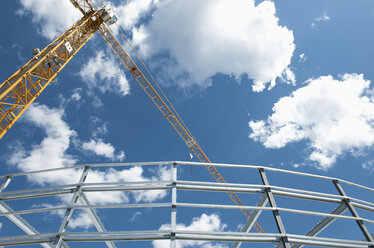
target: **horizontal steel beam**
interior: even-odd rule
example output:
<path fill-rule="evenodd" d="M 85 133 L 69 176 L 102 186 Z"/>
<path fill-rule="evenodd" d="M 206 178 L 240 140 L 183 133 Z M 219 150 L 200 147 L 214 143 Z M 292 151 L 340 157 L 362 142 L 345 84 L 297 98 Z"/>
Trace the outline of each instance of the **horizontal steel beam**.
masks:
<path fill-rule="evenodd" d="M 56 211 L 60 210 L 73 209 L 83 209 L 83 210 L 88 208 L 99 209 L 106 209 L 137 208 L 142 208 L 163 207 L 170 207 L 172 203 L 147 203 L 143 204 L 124 204 L 102 205 L 73 205 L 54 207 L 50 207 L 37 209 L 33 209 L 16 211 L 6 212 L 0 213 L 0 216 L 16 215 L 27 214 L 38 213 Z"/>
<path fill-rule="evenodd" d="M 364 222 L 374 224 L 374 219 L 361 218 L 354 210 L 359 209 L 372 213 L 374 212 L 374 203 L 347 195 L 340 190 L 339 194 L 324 193 L 307 190 L 284 187 L 266 184 L 222 183 L 179 180 L 169 181 L 116 182 L 86 183 L 69 184 L 65 185 L 1 192 L 10 182 L 13 177 L 32 175 L 36 176 L 40 173 L 51 172 L 58 173 L 59 171 L 72 169 L 76 171 L 85 167 L 90 169 L 99 168 L 104 169 L 114 167 L 124 169 L 136 166 L 172 166 L 175 162 L 149 162 L 151 163 L 134 163 L 112 164 L 81 165 L 68 168 L 60 168 L 44 170 L 33 172 L 18 173 L 1 176 L 0 189 L 0 200 L 10 204 L 12 200 L 29 199 L 41 200 L 45 197 L 58 196 L 65 194 L 79 194 L 78 203 L 64 206 L 20 210 L 14 211 L 10 208 L 6 211 L 0 207 L 0 216 L 4 216 L 10 219 L 18 218 L 19 226 L 22 226 L 21 215 L 27 214 L 44 213 L 62 210 L 74 210 L 79 209 L 87 212 L 98 232 L 68 232 L 64 229 L 58 233 L 45 234 L 41 235 L 36 232 L 27 232 L 28 236 L 0 237 L 0 246 L 11 245 L 22 245 L 39 243 L 44 247 L 52 247 L 48 242 L 59 240 L 63 246 L 67 242 L 104 242 L 110 248 L 115 248 L 115 241 L 147 240 L 165 239 L 169 240 L 174 238 L 201 241 L 234 242 L 234 248 L 239 248 L 242 242 L 251 242 L 256 243 L 261 242 L 278 244 L 283 243 L 291 244 L 295 248 L 300 248 L 306 245 L 311 246 L 338 247 L 374 247 L 371 237 L 364 241 L 350 240 L 319 237 L 318 235 L 334 221 L 340 219 L 350 220 L 352 224 L 358 223 L 360 227 L 364 227 Z M 96 211 L 102 209 L 114 209 L 161 208 L 186 208 L 215 209 L 226 209 L 253 210 L 241 232 L 209 232 L 178 230 L 174 224 L 174 230 L 167 230 L 116 232 L 109 232 L 105 230 L 104 224 Z M 190 202 L 175 202 L 152 203 L 97 205 L 90 204 L 85 194 L 89 197 L 89 193 L 98 192 L 129 192 L 159 190 L 170 191 L 173 187 L 178 191 L 234 192 L 253 197 L 253 194 L 263 194 L 256 206 L 237 206 L 231 205 L 195 203 L 194 199 L 183 199 Z M 314 226 L 304 235 L 297 235 L 289 233 L 284 229 L 281 233 L 256 233 L 250 232 L 253 225 L 263 211 L 284 212 L 305 215 L 321 216 L 321 221 Z M 268 200 L 264 193 L 269 192 L 275 197 L 280 196 L 286 198 L 301 199 L 311 201 L 338 204 L 336 209 L 329 213 L 294 209 L 296 204 L 287 209 L 277 205 L 267 206 Z M 304 176 L 323 180 L 334 181 L 334 178 L 259 166 L 247 165 L 209 164 L 218 167 L 236 168 L 277 172 L 298 176 Z M 373 192 L 373 189 L 347 181 L 339 180 L 339 183 L 343 183 Z M 195 166 L 205 166 L 205 163 L 176 162 L 178 166 L 190 165 Z M 355 216 L 348 216 L 343 214 L 349 207 Z M 368 235 L 368 230 L 364 230 Z M 219 198 L 216 198 L 219 204 Z"/>
<path fill-rule="evenodd" d="M 331 214 L 319 212 L 300 210 L 292 209 L 288 208 L 272 207 L 265 207 L 243 206 L 234 206 L 230 205 L 214 204 L 205 204 L 183 203 L 177 203 L 176 205 L 179 207 L 184 207 L 205 208 L 210 208 L 231 209 L 236 209 L 243 208 L 253 210 L 260 210 L 277 211 L 281 211 L 299 214 L 303 214 L 319 216 L 337 218 L 359 221 L 363 221 L 374 224 L 374 220 L 370 220 L 365 218 L 357 217 L 346 216 Z"/>
<path fill-rule="evenodd" d="M 224 167 L 235 168 L 260 169 L 265 169 L 263 170 L 289 174 L 303 176 L 328 180 L 339 180 L 339 182 L 347 184 L 364 189 L 374 192 L 374 189 L 372 188 L 357 184 L 346 180 L 342 180 L 337 178 L 318 175 L 307 173 L 293 171 L 264 166 L 252 165 L 227 164 L 217 163 L 202 163 L 194 162 L 172 161 L 163 161 L 161 162 L 149 162 L 127 163 L 118 163 L 96 164 L 86 164 L 78 165 L 70 167 L 65 167 L 50 169 L 27 172 L 16 173 L 8 174 L 1 176 L 0 175 L 0 179 L 8 177 L 21 176 L 39 173 L 42 172 L 49 172 L 61 170 L 66 170 L 80 168 L 87 166 L 91 168 L 100 167 L 104 168 L 107 167 L 123 167 L 146 166 L 162 166 L 171 165 L 175 164 L 179 166 L 189 165 L 202 166 L 207 166 Z"/>
<path fill-rule="evenodd" d="M 139 231 L 117 232 L 87 232 L 65 233 L 54 233 L 15 237 L 5 237 L 0 238 L 0 246 L 11 245 L 22 245 L 49 242 L 57 236 L 61 236 L 64 241 L 73 242 L 125 241 L 169 239 L 171 235 L 171 230 L 158 230 L 156 231 Z M 274 243 L 279 242 L 283 235 L 275 233 L 253 233 L 231 232 L 211 232 L 201 231 L 175 230 L 176 239 L 183 240 L 212 241 L 223 241 L 227 242 L 231 241 L 248 242 L 252 242 L 256 243 L 263 242 Z M 301 235 L 297 235 L 287 234 L 287 236 L 289 243 L 303 245 L 310 245 L 328 247 L 366 247 L 371 244 L 370 242 L 338 239 L 331 238 L 309 237 Z"/>

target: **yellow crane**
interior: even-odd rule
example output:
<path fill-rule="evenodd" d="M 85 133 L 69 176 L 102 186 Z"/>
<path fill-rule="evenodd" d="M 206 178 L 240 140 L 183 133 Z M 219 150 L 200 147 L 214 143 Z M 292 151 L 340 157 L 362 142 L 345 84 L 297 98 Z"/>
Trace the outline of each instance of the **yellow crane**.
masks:
<path fill-rule="evenodd" d="M 95 9 L 89 0 L 70 0 L 73 5 L 83 14 L 82 18 L 57 38 L 41 51 L 34 49 L 34 57 L 0 85 L 0 140 L 28 107 L 55 78 L 58 74 L 86 43 L 91 38 L 94 33 L 98 32 L 138 83 L 188 146 L 200 161 L 204 163 L 212 163 L 209 159 L 190 132 L 164 94 L 161 96 L 133 61 L 112 33 L 107 26 L 116 22 L 117 18 L 109 8 L 105 8 Z M 218 183 L 227 183 L 213 165 L 206 165 L 205 167 Z M 243 204 L 234 192 L 226 192 L 231 200 L 238 206 L 243 206 Z M 251 214 L 247 209 L 241 208 L 240 210 L 248 220 Z M 258 232 L 264 232 L 260 225 L 256 222 L 254 226 Z"/>

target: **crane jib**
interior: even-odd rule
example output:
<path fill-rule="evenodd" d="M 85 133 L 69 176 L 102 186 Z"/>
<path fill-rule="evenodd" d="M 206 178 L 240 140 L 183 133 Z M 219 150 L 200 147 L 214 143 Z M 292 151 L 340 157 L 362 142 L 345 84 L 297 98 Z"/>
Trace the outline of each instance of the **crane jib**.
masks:
<path fill-rule="evenodd" d="M 4 135 L 30 105 L 42 92 L 64 67 L 86 43 L 97 30 L 122 63 L 177 132 L 187 145 L 201 162 L 208 163 L 205 167 L 217 182 L 225 183 L 226 182 L 213 165 L 209 165 L 210 161 L 164 94 L 165 101 L 132 60 L 104 23 L 103 16 L 108 24 L 117 21 L 113 13 L 103 12 L 103 9 L 95 10 L 93 6 L 89 0 L 70 0 L 73 5 L 84 15 L 79 21 L 52 42 L 40 52 L 35 49 L 35 56 L 28 62 L 0 85 L 0 140 Z M 243 206 L 243 204 L 234 192 L 226 192 L 232 201 L 238 206 Z M 245 216 L 247 221 L 252 215 L 246 208 L 239 209 Z M 265 232 L 256 221 L 254 226 L 258 232 Z M 153 78 L 145 66 L 142 62 L 151 77 Z"/>
<path fill-rule="evenodd" d="M 106 26 L 102 25 L 99 30 L 99 33 L 123 64 L 129 71 L 130 73 L 143 89 L 152 101 L 177 132 L 180 136 L 201 162 L 207 163 L 211 163 L 211 162 L 198 144 L 195 139 L 185 126 L 179 120 L 171 109 L 173 109 L 171 106 L 169 107 L 145 76 L 139 69 L 114 36 Z M 225 183 L 226 182 L 213 165 L 206 165 L 205 167 L 217 182 Z M 244 206 L 244 205 L 234 192 L 226 192 L 232 201 L 238 206 Z M 239 209 L 248 220 L 252 214 L 247 209 Z M 259 232 L 264 232 L 260 225 L 256 221 L 255 223 L 254 228 Z"/>
<path fill-rule="evenodd" d="M 85 16 L 47 46 L 47 47 L 37 54 L 22 67 L 0 85 L 0 139 L 6 133 L 30 105 L 42 92 L 56 76 L 92 36 L 100 26 L 103 21 L 91 18 L 97 13 L 94 11 L 89 15 Z"/>

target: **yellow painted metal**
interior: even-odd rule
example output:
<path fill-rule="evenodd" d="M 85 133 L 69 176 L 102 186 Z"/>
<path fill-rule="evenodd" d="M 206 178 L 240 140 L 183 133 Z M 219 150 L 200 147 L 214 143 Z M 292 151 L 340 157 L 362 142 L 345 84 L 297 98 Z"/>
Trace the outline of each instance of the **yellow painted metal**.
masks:
<path fill-rule="evenodd" d="M 87 14 L 70 28 L 52 42 L 44 49 L 0 85 L 0 137 L 1 139 L 22 114 L 50 83 L 56 76 L 98 29 L 102 22 L 101 18 L 95 18 L 96 11 L 92 11 Z"/>
<path fill-rule="evenodd" d="M 79 10 L 80 10 L 83 15 L 86 15 L 94 10 L 94 8 L 90 1 L 88 0 L 70 0 L 73 5 Z"/>
<path fill-rule="evenodd" d="M 182 120 L 179 120 L 177 113 L 174 113 L 172 106 L 169 106 L 164 100 L 140 70 L 107 27 L 103 24 L 99 29 L 100 34 L 111 48 L 126 68 L 131 74 L 150 98 L 152 101 L 177 132 L 187 145 L 201 162 L 208 163 L 212 163 L 184 124 Z M 84 15 L 94 9 L 89 0 L 70 0 Z M 217 182 L 227 183 L 214 166 L 207 165 L 205 167 Z M 234 192 L 227 192 L 228 195 L 233 202 L 238 206 L 243 206 L 243 204 Z M 241 211 L 248 220 L 251 214 L 247 209 L 241 209 Z M 263 233 L 264 231 L 257 221 L 254 226 L 257 231 Z"/>
<path fill-rule="evenodd" d="M 182 122 L 178 118 L 172 107 L 167 104 L 128 55 L 118 41 L 106 26 L 102 22 L 101 18 L 94 17 L 97 12 L 93 7 L 89 0 L 70 0 L 74 6 L 85 16 L 44 49 L 4 82 L 0 85 L 0 139 L 22 114 L 27 108 L 40 94 L 97 30 L 121 61 L 127 69 L 161 112 L 200 161 L 206 163 L 212 163 L 209 159 L 195 139 Z M 206 165 L 205 167 L 217 182 L 226 183 L 226 182 L 214 166 Z M 243 204 L 234 192 L 226 192 L 231 200 L 238 206 L 243 206 Z M 250 212 L 246 209 L 239 210 L 244 214 L 247 219 L 250 217 Z M 258 232 L 264 232 L 260 225 L 256 222 L 254 226 Z M 65 45 L 68 41 L 73 49 L 70 53 Z M 55 58 L 59 58 L 57 64 Z"/>

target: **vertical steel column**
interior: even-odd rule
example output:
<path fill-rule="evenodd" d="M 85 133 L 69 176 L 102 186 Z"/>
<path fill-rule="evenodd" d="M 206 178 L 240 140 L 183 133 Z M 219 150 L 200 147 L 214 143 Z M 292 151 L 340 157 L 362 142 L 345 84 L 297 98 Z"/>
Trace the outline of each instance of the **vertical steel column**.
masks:
<path fill-rule="evenodd" d="M 339 180 L 333 180 L 333 183 L 340 195 L 344 197 L 346 197 L 342 199 L 342 202 L 347 206 L 353 217 L 358 218 L 360 218 L 357 211 L 356 210 L 348 198 L 345 192 L 342 187 L 338 181 Z M 356 220 L 356 222 L 363 233 L 367 241 L 373 243 L 373 245 L 370 245 L 367 247 L 374 248 L 374 239 L 367 228 L 362 220 Z"/>
<path fill-rule="evenodd" d="M 281 239 L 281 244 L 284 246 L 282 247 L 291 248 L 287 238 L 285 229 L 280 214 L 279 216 L 279 211 L 276 209 L 272 211 L 277 227 L 279 231 L 283 236 Z M 269 186 L 270 186 L 267 177 L 263 168 L 259 168 L 259 172 L 262 180 L 264 185 L 265 185 L 264 189 L 268 199 L 271 207 L 273 208 L 277 208 L 276 202 L 274 197 Z"/>
<path fill-rule="evenodd" d="M 56 245 L 55 246 L 56 248 L 60 248 L 63 240 L 61 234 L 66 231 L 68 225 L 74 210 L 74 208 L 68 208 L 66 211 L 64 218 L 62 222 L 59 230 L 59 234 L 56 241 L 55 240 Z M 70 202 L 70 206 L 74 206 L 77 202 L 80 196 L 82 191 L 82 187 L 80 184 L 84 182 L 86 180 L 88 172 L 90 168 L 89 166 L 85 166 L 79 181 L 75 192 L 74 193 Z"/>
<path fill-rule="evenodd" d="M 177 211 L 176 207 L 177 199 L 177 190 L 176 186 L 177 180 L 177 163 L 174 162 L 172 166 L 172 191 L 171 196 L 172 200 L 171 219 L 171 231 L 170 244 L 170 248 L 176 248 L 176 225 Z"/>

